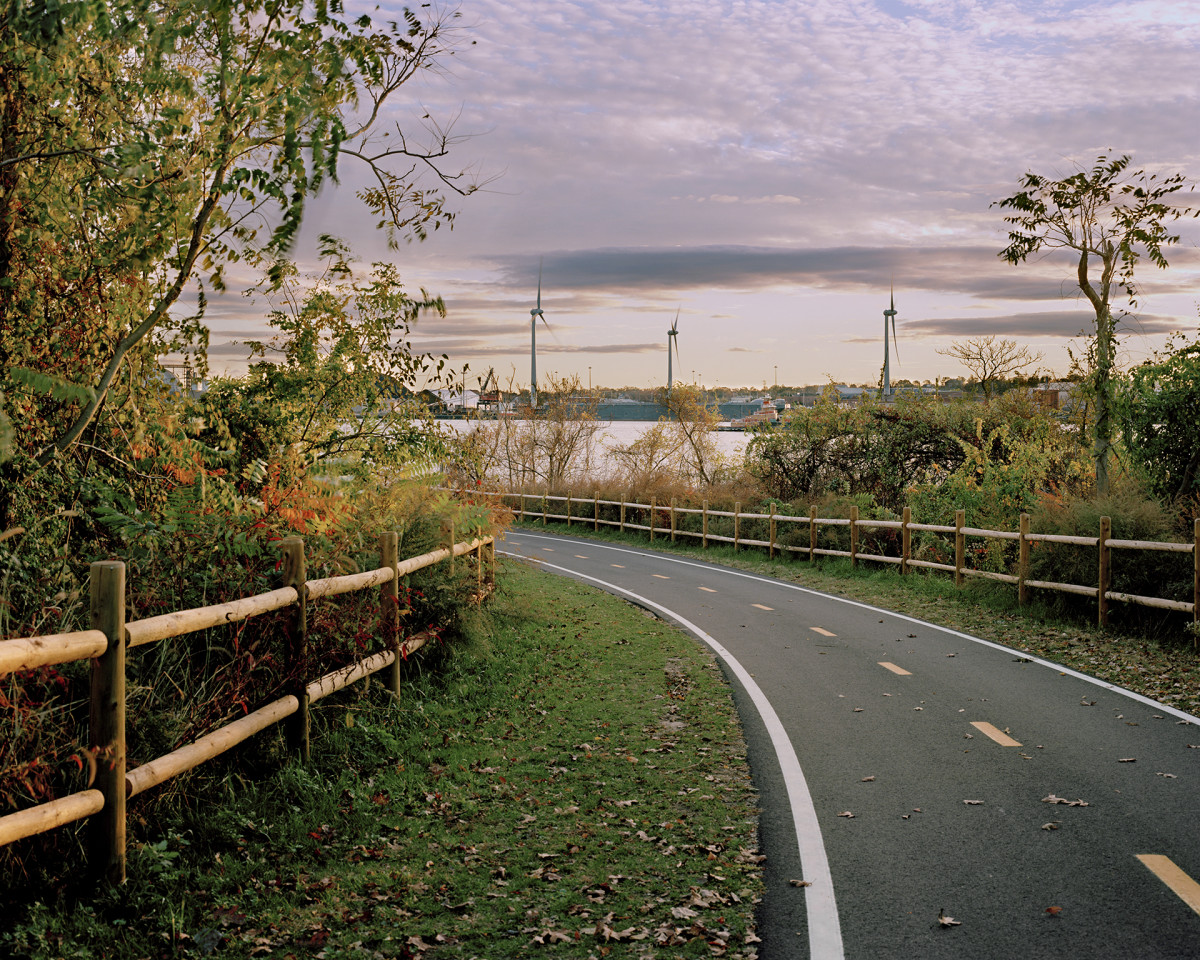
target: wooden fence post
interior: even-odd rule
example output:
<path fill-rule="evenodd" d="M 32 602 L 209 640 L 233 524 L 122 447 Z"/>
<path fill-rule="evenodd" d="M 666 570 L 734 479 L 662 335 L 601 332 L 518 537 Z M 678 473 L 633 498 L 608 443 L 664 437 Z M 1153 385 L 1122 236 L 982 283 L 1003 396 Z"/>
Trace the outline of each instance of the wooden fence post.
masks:
<path fill-rule="evenodd" d="M 571 495 L 569 489 L 566 496 L 566 525 L 569 531 L 571 519 Z"/>
<path fill-rule="evenodd" d="M 965 524 L 965 509 L 958 509 L 955 513 L 955 587 L 961 587 L 963 582 L 963 572 L 965 557 L 965 535 L 962 531 Z"/>
<path fill-rule="evenodd" d="M 671 497 L 670 515 L 671 541 L 676 543 L 676 497 Z"/>
<path fill-rule="evenodd" d="M 702 549 L 707 549 L 708 531 L 708 525 L 709 521 L 708 514 L 708 501 L 706 499 L 702 501 Z"/>
<path fill-rule="evenodd" d="M 1193 549 L 1194 571 L 1193 614 L 1193 623 L 1200 623 L 1200 518 L 1194 518 L 1194 538 Z M 1193 634 L 1193 643 L 1194 649 L 1200 639 L 1200 629 L 1198 632 Z"/>
<path fill-rule="evenodd" d="M 656 498 L 652 497 L 651 501 L 649 517 L 649 536 L 651 543 L 654 538 L 654 534 L 656 503 Z"/>
<path fill-rule="evenodd" d="M 776 521 L 775 508 L 773 503 L 769 523 L 769 559 L 774 559 L 775 552 L 776 530 Z"/>
<path fill-rule="evenodd" d="M 448 544 L 450 551 L 448 562 L 449 575 L 452 579 L 455 574 L 455 556 L 454 552 L 455 540 L 455 528 L 452 520 L 448 526 Z"/>
<path fill-rule="evenodd" d="M 810 524 L 810 546 L 808 556 L 810 563 L 815 561 L 815 552 L 817 540 L 817 507 L 814 505 L 810 505 L 810 512 L 809 516 Z"/>
<path fill-rule="evenodd" d="M 735 502 L 734 509 L 734 549 L 736 553 L 739 549 L 740 529 L 740 502 Z"/>
<path fill-rule="evenodd" d="M 547 525 L 548 502 L 546 493 L 543 493 L 541 500 L 541 513 L 543 526 Z"/>
<path fill-rule="evenodd" d="M 598 531 L 599 525 L 599 498 L 598 491 L 594 491 L 594 531 Z"/>
<path fill-rule="evenodd" d="M 850 506 L 850 548 L 852 569 L 857 567 L 858 542 L 858 532 L 859 510 L 857 503 Z"/>
<path fill-rule="evenodd" d="M 1111 537 L 1111 518 L 1103 515 L 1100 519 L 1100 531 L 1098 543 L 1099 556 L 1098 563 L 1098 625 L 1102 627 L 1108 624 L 1108 602 L 1107 593 L 1111 579 L 1111 553 L 1107 542 Z"/>
<path fill-rule="evenodd" d="M 1021 606 L 1025 605 L 1028 599 L 1028 589 L 1026 582 L 1028 577 L 1029 559 L 1029 545 L 1030 517 L 1027 513 L 1021 513 L 1020 518 L 1018 566 L 1018 602 Z"/>
<path fill-rule="evenodd" d="M 626 506 L 624 494 L 622 494 L 620 505 L 620 516 L 619 520 L 620 524 L 619 528 L 622 535 L 625 531 L 626 513 Z"/>
<path fill-rule="evenodd" d="M 475 549 L 478 603 L 481 605 L 483 600 L 484 564 L 484 544 L 480 541 Z"/>
<path fill-rule="evenodd" d="M 303 539 L 297 537 L 289 537 L 280 542 L 283 554 L 285 586 L 290 586 L 296 589 L 298 595 L 293 623 L 293 634 L 289 657 L 290 686 L 299 703 L 298 711 L 287 719 L 287 738 L 291 749 L 299 753 L 303 761 L 307 762 L 310 755 L 310 740 L 309 706 L 306 688 L 307 646 L 307 607 L 306 564 Z"/>
<path fill-rule="evenodd" d="M 380 567 L 391 567 L 393 574 L 391 581 L 381 584 L 379 600 L 382 612 L 381 620 L 385 638 L 395 655 L 395 659 L 389 669 L 385 683 L 389 692 L 398 697 L 400 693 L 401 673 L 400 675 L 402 657 L 400 647 L 398 554 L 399 538 L 397 532 L 384 532 L 379 537 Z"/>
<path fill-rule="evenodd" d="M 905 506 L 902 511 L 901 530 L 901 558 L 900 571 L 903 576 L 910 572 L 909 563 L 911 556 L 911 531 L 909 527 L 911 520 L 911 507 Z"/>
<path fill-rule="evenodd" d="M 95 753 L 96 767 L 94 785 L 104 796 L 104 806 L 89 822 L 91 868 L 114 884 L 124 884 L 126 876 L 126 773 L 125 700 L 125 564 L 120 561 L 100 561 L 90 565 L 90 594 L 91 628 L 105 633 L 108 643 L 105 652 L 92 661 L 89 720 L 89 745 Z"/>
<path fill-rule="evenodd" d="M 523 485 L 520 491 L 520 518 L 523 523 L 525 519 L 525 490 Z"/>

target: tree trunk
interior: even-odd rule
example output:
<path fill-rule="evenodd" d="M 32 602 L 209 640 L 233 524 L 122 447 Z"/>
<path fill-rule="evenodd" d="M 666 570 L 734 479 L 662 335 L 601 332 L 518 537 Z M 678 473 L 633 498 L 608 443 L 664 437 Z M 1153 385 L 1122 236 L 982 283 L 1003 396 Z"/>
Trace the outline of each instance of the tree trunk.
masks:
<path fill-rule="evenodd" d="M 1095 420 L 1093 450 L 1095 465 L 1097 495 L 1104 496 L 1108 494 L 1110 486 L 1109 465 L 1112 443 L 1113 403 L 1112 390 L 1112 375 L 1114 363 L 1114 333 L 1112 316 L 1106 305 L 1097 318 L 1097 349 L 1095 379 Z"/>

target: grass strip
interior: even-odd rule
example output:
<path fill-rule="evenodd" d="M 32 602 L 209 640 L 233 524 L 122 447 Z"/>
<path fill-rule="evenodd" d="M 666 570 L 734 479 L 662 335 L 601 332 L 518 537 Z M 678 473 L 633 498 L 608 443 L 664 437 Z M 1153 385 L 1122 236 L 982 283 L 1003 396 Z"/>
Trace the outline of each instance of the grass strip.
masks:
<path fill-rule="evenodd" d="M 1018 605 L 1015 587 L 972 579 L 959 589 L 947 575 L 919 570 L 902 578 L 894 569 L 863 562 L 856 568 L 843 558 L 821 558 L 815 563 L 789 556 L 771 560 L 759 548 L 737 550 L 722 545 L 703 549 L 689 541 L 657 536 L 651 544 L 647 538 L 604 530 L 594 531 L 573 524 L 569 535 L 652 549 L 734 567 L 898 612 L 1023 651 L 1122 687 L 1200 717 L 1200 658 L 1182 616 L 1144 612 L 1144 608 L 1118 607 L 1113 616 L 1120 621 L 1103 630 L 1093 624 L 1094 603 L 1046 602 L 1042 594 L 1024 607 Z M 566 525 L 548 526 L 528 521 L 513 528 L 568 535 Z"/>
<path fill-rule="evenodd" d="M 27 903 L 0 926 L 0 955 L 22 958 L 73 957 L 493 958 L 541 955 L 564 958 L 756 956 L 752 912 L 762 892 L 756 806 L 740 727 L 725 681 L 707 649 L 622 600 L 512 562 L 503 562 L 497 595 L 477 618 L 469 618 L 465 643 L 413 662 L 399 703 L 375 686 L 332 696 L 315 710 L 312 763 L 278 763 L 281 740 L 266 733 L 221 777 L 198 774 L 177 798 L 175 819 L 141 832 L 158 837 L 132 849 L 127 887 L 98 897 L 73 894 Z"/>

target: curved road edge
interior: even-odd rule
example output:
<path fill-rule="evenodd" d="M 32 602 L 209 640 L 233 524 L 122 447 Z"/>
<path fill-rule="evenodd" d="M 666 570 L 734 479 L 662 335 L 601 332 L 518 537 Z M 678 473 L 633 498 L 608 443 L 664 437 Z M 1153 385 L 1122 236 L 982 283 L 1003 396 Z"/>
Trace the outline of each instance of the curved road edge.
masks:
<path fill-rule="evenodd" d="M 813 802 L 795 750 L 774 708 L 755 680 L 730 651 L 713 637 L 679 613 L 615 584 L 540 560 L 532 561 L 519 554 L 499 551 L 502 555 L 535 563 L 540 568 L 554 570 L 573 578 L 586 581 L 660 615 L 691 634 L 710 648 L 741 684 L 755 706 L 772 744 L 786 786 L 804 878 L 810 885 L 804 890 L 811 960 L 843 960 L 844 952 L 832 877 Z"/>

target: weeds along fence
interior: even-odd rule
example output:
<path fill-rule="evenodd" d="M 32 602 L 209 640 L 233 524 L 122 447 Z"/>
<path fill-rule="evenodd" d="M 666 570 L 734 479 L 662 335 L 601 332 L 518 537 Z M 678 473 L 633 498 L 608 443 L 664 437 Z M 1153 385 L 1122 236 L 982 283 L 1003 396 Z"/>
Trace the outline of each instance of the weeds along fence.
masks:
<path fill-rule="evenodd" d="M 1022 514 L 1017 531 L 993 530 L 965 526 L 965 510 L 956 511 L 953 525 L 912 522 L 910 508 L 905 507 L 900 520 L 860 518 L 857 506 L 851 506 L 849 518 L 821 518 L 812 506 L 808 516 L 743 512 L 738 502 L 732 511 L 710 509 L 706 500 L 700 508 L 678 506 L 677 501 L 641 503 L 522 492 L 490 494 L 513 507 L 518 518 L 586 525 L 646 533 L 652 542 L 656 536 L 699 540 L 704 549 L 711 543 L 731 544 L 735 548 L 765 548 L 771 558 L 795 553 L 810 561 L 820 556 L 846 557 L 856 566 L 861 560 L 896 565 L 902 575 L 919 568 L 951 573 L 958 587 L 968 578 L 982 578 L 1016 585 L 1019 603 L 1026 604 L 1031 590 L 1057 591 L 1096 599 L 1098 624 L 1108 624 L 1110 602 L 1127 603 L 1192 615 L 1193 622 L 1200 619 L 1200 518 L 1194 520 L 1192 543 L 1113 539 L 1110 518 L 1102 516 L 1096 537 L 1033 532 L 1028 514 Z M 1191 554 L 1191 601 L 1149 596 L 1113 590 L 1113 555 L 1117 553 Z M 1093 584 L 1055 582 L 1031 578 L 1031 550 L 1042 545 L 1064 545 L 1096 551 Z M 1014 556 L 1005 564 L 1011 573 L 970 567 L 967 558 L 1007 544 Z M 889 537 L 876 537 L 872 545 L 881 552 L 863 550 L 863 533 L 889 531 Z M 914 552 L 914 534 L 936 534 Z M 844 533 L 834 542 L 823 534 L 830 530 Z M 969 551 L 968 542 L 980 540 L 985 544 Z M 895 552 L 882 552 L 889 545 Z"/>
<path fill-rule="evenodd" d="M 89 713 L 89 751 L 95 758 L 95 776 L 89 788 L 0 818 L 0 847 L 90 816 L 87 858 L 91 867 L 117 884 L 125 878 L 126 802 L 134 796 L 222 754 L 265 728 L 286 720 L 289 745 L 307 761 L 309 754 L 309 707 L 316 701 L 379 671 L 389 670 L 384 683 L 393 694 L 400 694 L 401 661 L 425 644 L 426 634 L 402 637 L 398 600 L 401 578 L 424 568 L 473 554 L 477 580 L 477 602 L 494 587 L 495 557 L 493 537 L 455 543 L 452 534 L 449 546 L 401 561 L 398 557 L 398 534 L 386 532 L 379 537 L 380 567 L 355 574 L 308 581 L 303 540 L 294 537 L 281 541 L 285 587 L 218 605 L 174 612 L 129 622 L 125 620 L 125 563 L 107 560 L 91 564 L 90 590 L 91 630 L 0 641 L 0 675 L 91 658 L 92 662 Z M 289 657 L 294 665 L 306 663 L 308 601 L 373 588 L 380 589 L 386 649 L 307 682 L 300 676 L 290 693 L 167 754 L 127 770 L 125 727 L 125 660 L 127 650 L 290 607 L 294 617 Z"/>

